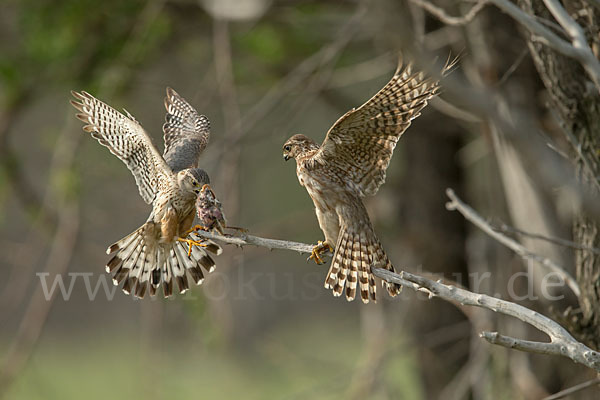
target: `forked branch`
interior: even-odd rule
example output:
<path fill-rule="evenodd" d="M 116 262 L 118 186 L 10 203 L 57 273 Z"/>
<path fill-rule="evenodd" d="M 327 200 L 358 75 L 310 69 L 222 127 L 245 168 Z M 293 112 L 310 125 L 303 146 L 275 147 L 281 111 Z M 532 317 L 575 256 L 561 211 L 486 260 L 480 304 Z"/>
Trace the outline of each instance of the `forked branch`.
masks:
<path fill-rule="evenodd" d="M 406 272 L 395 273 L 379 268 L 373 268 L 373 273 L 380 278 L 390 282 L 398 283 L 416 291 L 424 292 L 428 294 L 430 298 L 437 297 L 450 302 L 468 306 L 482 307 L 495 312 L 511 316 L 533 326 L 549 336 L 550 342 L 538 342 L 519 339 L 502 335 L 496 332 L 483 332 L 479 335 L 490 343 L 527 352 L 565 356 L 578 363 L 600 372 L 600 354 L 574 339 L 570 333 L 556 322 L 541 314 L 518 304 L 486 295 L 476 293 L 450 285 L 428 279 L 424 277 Z M 223 236 L 199 230 L 196 234 L 202 237 L 241 247 L 249 245 L 275 249 L 289 250 L 307 254 L 311 253 L 314 245 L 283 240 L 269 239 L 246 234 L 238 236 Z"/>
<path fill-rule="evenodd" d="M 576 281 L 566 270 L 566 269 L 547 258 L 534 253 L 529 250 L 515 240 L 501 233 L 496 230 L 478 214 L 475 210 L 465 203 L 456 195 L 452 189 L 447 189 L 446 193 L 450 200 L 446 205 L 446 209 L 459 211 L 463 216 L 466 219 L 482 230 L 487 234 L 519 255 L 524 258 L 531 259 L 539 263 L 544 267 L 560 276 L 567 284 L 576 296 L 579 297 L 581 293 L 580 289 Z"/>

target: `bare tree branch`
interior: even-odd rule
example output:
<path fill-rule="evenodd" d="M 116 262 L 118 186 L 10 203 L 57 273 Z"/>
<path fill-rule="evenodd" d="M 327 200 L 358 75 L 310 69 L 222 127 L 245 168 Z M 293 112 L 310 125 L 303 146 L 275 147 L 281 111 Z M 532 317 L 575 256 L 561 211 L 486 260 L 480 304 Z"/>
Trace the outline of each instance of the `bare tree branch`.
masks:
<path fill-rule="evenodd" d="M 513 63 L 504 73 L 497 82 L 496 85 L 498 87 L 502 86 L 521 64 L 525 57 L 529 52 L 526 46 L 521 52 L 517 58 Z"/>
<path fill-rule="evenodd" d="M 562 130 L 567 140 L 571 145 L 574 150 L 588 172 L 592 182 L 599 191 L 600 189 L 600 178 L 595 171 L 594 165 L 598 164 L 598 160 L 593 160 L 588 157 L 588 154 L 584 154 L 583 150 L 582 145 L 579 140 L 572 131 L 568 128 L 565 120 L 556 112 L 552 112 L 552 115 L 555 119 L 558 125 Z"/>
<path fill-rule="evenodd" d="M 600 91 L 600 63 L 593 53 L 586 41 L 580 26 L 576 24 L 556 0 L 544 0 L 545 5 L 572 39 L 572 43 L 565 41 L 543 25 L 538 22 L 535 18 L 522 10 L 516 5 L 507 0 L 489 0 L 495 5 L 514 19 L 536 36 L 537 40 L 566 56 L 573 58 L 579 61 L 595 84 L 596 88 Z"/>
<path fill-rule="evenodd" d="M 567 330 L 551 319 L 539 313 L 515 303 L 482 294 L 475 293 L 450 285 L 445 284 L 403 271 L 398 274 L 379 268 L 372 268 L 373 274 L 389 282 L 399 283 L 416 291 L 427 293 L 430 298 L 437 297 L 453 303 L 485 308 L 499 313 L 514 317 L 530 325 L 547 334 L 550 338 L 550 342 L 535 342 L 513 338 L 501 335 L 496 332 L 482 332 L 481 336 L 489 342 L 495 344 L 524 351 L 552 355 L 560 355 L 600 372 L 600 354 L 574 339 Z M 273 249 L 291 250 L 296 252 L 310 254 L 313 245 L 283 240 L 268 239 L 246 234 L 238 236 L 223 236 L 199 230 L 196 235 L 201 237 L 239 246 L 251 245 Z"/>
<path fill-rule="evenodd" d="M 514 317 L 533 326 L 550 337 L 550 342 L 538 342 L 523 340 L 501 335 L 496 332 L 482 332 L 480 336 L 490 343 L 523 351 L 545 354 L 565 356 L 576 362 L 600 372 L 600 354 L 574 339 L 567 330 L 551 319 L 537 312 L 517 304 L 486 295 L 475 293 L 450 285 L 445 284 L 403 271 L 398 274 L 379 268 L 375 268 L 371 271 L 377 276 L 387 281 L 401 284 L 414 290 L 428 293 L 430 297 L 438 297 L 451 302 L 457 302 L 462 305 L 466 305 L 485 308 L 498 313 Z"/>
<path fill-rule="evenodd" d="M 527 232 L 508 225 L 504 223 L 502 223 L 498 226 L 491 225 L 492 229 L 498 232 L 511 233 L 517 234 L 535 239 L 542 240 L 562 246 L 582 250 L 586 250 L 596 254 L 600 255 L 600 248 L 598 248 L 582 245 L 578 243 L 568 240 L 560 238 L 552 237 L 547 236 L 535 233 Z"/>
<path fill-rule="evenodd" d="M 448 14 L 441 8 L 426 0 L 409 0 L 413 3 L 423 8 L 433 15 L 442 22 L 448 25 L 458 26 L 467 24 L 472 21 L 479 12 L 488 4 L 488 0 L 480 0 L 466 13 L 463 16 L 455 17 Z"/>
<path fill-rule="evenodd" d="M 571 38 L 573 47 L 579 51 L 580 55 L 577 59 L 579 60 L 595 82 L 597 87 L 599 86 L 600 67 L 600 63 L 589 46 L 583 30 L 581 26 L 575 22 L 568 13 L 557 0 L 542 0 L 550 12 Z"/>
<path fill-rule="evenodd" d="M 452 189 L 447 189 L 446 194 L 452 200 L 446 204 L 446 209 L 459 211 L 463 216 L 490 236 L 499 242 L 512 250 L 523 258 L 531 259 L 559 275 L 567 284 L 578 298 L 581 293 L 580 289 L 576 281 L 565 269 L 549 259 L 541 256 L 530 251 L 521 244 L 497 231 L 487 222 L 472 208 L 458 198 Z"/>
<path fill-rule="evenodd" d="M 415 4 L 422 7 L 447 25 L 463 25 L 469 23 L 488 2 L 493 4 L 518 22 L 535 36 L 537 40 L 566 56 L 573 58 L 579 61 L 595 84 L 596 88 L 600 91 L 600 63 L 592 51 L 586 40 L 582 29 L 569 15 L 557 0 L 543 0 L 546 6 L 570 38 L 571 43 L 561 38 L 541 23 L 537 21 L 535 17 L 525 12 L 516 5 L 507 0 L 483 0 L 475 4 L 463 17 L 451 17 L 444 10 L 425 0 L 410 0 Z"/>
<path fill-rule="evenodd" d="M 224 236 L 204 231 L 199 231 L 195 233 L 200 237 L 235 245 L 239 247 L 250 245 L 267 248 L 270 250 L 276 249 L 296 251 L 296 252 L 310 254 L 314 246 L 309 244 L 284 240 L 270 239 L 260 237 L 246 234 L 242 234 L 239 236 Z"/>

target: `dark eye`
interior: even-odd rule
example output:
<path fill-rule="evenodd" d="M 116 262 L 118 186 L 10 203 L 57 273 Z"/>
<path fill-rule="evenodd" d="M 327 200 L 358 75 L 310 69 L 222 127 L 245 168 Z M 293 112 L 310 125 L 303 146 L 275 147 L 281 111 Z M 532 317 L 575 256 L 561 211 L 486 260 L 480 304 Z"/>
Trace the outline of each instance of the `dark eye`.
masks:
<path fill-rule="evenodd" d="M 291 150 L 291 146 L 290 145 L 286 145 L 284 148 L 285 151 L 289 151 Z"/>

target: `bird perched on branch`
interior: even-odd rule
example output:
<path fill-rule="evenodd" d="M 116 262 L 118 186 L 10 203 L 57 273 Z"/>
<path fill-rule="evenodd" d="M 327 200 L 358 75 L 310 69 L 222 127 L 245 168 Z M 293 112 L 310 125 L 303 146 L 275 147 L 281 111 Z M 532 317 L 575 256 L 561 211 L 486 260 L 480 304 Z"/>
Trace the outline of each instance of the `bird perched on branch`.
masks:
<path fill-rule="evenodd" d="M 77 117 L 86 124 L 83 129 L 123 161 L 133 174 L 140 193 L 145 202 L 152 205 L 152 210 L 146 222 L 134 232 L 109 247 L 107 253 L 116 253 L 106 266 L 106 271 L 113 274 L 113 282 L 117 285 L 124 281 L 122 290 L 128 294 L 133 292 L 136 297 L 143 298 L 148 287 L 152 296 L 162 283 L 165 297 L 171 296 L 173 289 L 173 279 L 177 282 L 179 292 L 183 293 L 189 289 L 187 274 L 199 285 L 204 277 L 201 266 L 211 273 L 216 264 L 207 251 L 219 255 L 222 251 L 221 247 L 212 241 L 190 239 L 195 212 L 195 201 L 203 185 L 209 184 L 209 175 L 202 169 L 198 168 L 199 157 L 207 145 L 210 134 L 209 120 L 198 112 L 171 88 L 167 88 L 167 95 L 165 99 L 166 121 L 163 126 L 165 147 L 162 157 L 142 127 L 126 110 L 124 115 L 86 92 L 71 92 L 77 101 L 71 100 L 71 104 L 79 111 Z"/>
<path fill-rule="evenodd" d="M 357 285 L 359 285 L 362 302 L 376 301 L 376 286 L 371 267 L 377 267 L 395 271 L 374 231 L 362 199 L 368 195 L 375 195 L 385 180 L 386 171 L 398 140 L 431 98 L 438 94 L 439 83 L 420 71 L 414 71 L 412 64 L 405 65 L 400 61 L 394 76 L 382 89 L 363 105 L 346 113 L 330 128 L 320 147 L 314 140 L 298 133 L 286 141 L 283 147 L 283 156 L 286 161 L 291 158 L 295 158 L 297 176 L 301 185 L 305 187 L 314 204 L 319 225 L 326 239 L 314 247 L 310 258 L 319 264 L 324 263 L 320 255 L 328 251 L 334 252 L 333 259 L 325 281 L 325 287 L 333 290 L 334 296 L 341 296 L 345 287 L 346 297 L 349 301 L 355 298 Z M 401 285 L 385 282 L 389 295 L 396 296 L 401 290 Z M 444 66 L 443 74 L 448 73 L 455 63 L 456 59 Z"/>

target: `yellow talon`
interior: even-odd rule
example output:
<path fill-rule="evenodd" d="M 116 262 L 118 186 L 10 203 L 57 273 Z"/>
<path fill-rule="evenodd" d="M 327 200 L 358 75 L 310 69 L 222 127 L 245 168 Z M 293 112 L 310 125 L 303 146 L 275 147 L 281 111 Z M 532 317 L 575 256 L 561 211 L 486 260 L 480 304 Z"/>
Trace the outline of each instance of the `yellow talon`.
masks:
<path fill-rule="evenodd" d="M 313 259 L 317 264 L 324 264 L 325 262 L 320 256 L 320 254 L 329 251 L 333 253 L 334 249 L 326 242 L 318 241 L 318 245 L 314 246 L 311 252 L 311 255 L 307 260 Z"/>
<path fill-rule="evenodd" d="M 203 243 L 200 241 L 190 239 L 186 238 L 187 239 L 179 238 L 176 240 L 187 243 L 189 246 L 188 252 L 188 256 L 191 256 L 192 248 L 194 246 L 203 247 L 207 247 L 208 245 Z"/>

